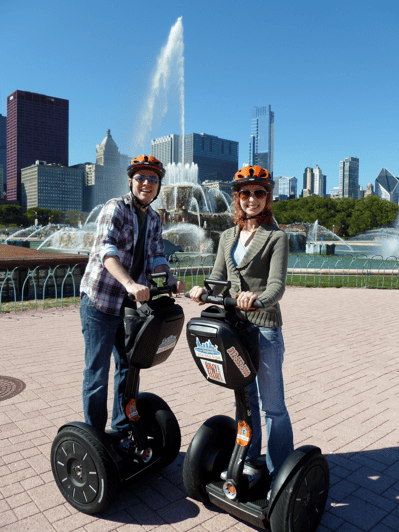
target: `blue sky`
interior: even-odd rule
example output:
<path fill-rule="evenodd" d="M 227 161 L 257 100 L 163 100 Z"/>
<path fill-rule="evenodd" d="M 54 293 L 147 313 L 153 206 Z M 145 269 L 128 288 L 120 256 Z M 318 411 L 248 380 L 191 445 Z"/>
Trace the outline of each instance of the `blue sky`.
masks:
<path fill-rule="evenodd" d="M 302 188 L 302 177 L 305 167 L 319 165 L 327 177 L 327 190 L 338 185 L 339 162 L 349 156 L 360 157 L 360 186 L 374 181 L 381 168 L 386 167 L 395 175 L 399 176 L 399 67 L 399 4 L 395 2 L 341 1 L 330 2 L 246 0 L 203 0 L 197 3 L 186 0 L 119 0 L 113 3 L 103 0 L 14 0 L 0 3 L 1 32 L 0 37 L 0 113 L 6 116 L 6 97 L 17 89 L 68 99 L 70 103 L 69 164 L 95 160 L 95 147 L 103 138 L 108 127 L 121 152 L 131 155 L 150 150 L 149 140 L 144 148 L 134 146 L 133 134 L 145 100 L 158 55 L 178 17 L 183 16 L 185 69 L 185 131 L 211 134 L 238 141 L 240 166 L 248 162 L 248 144 L 252 106 L 271 105 L 275 114 L 274 175 L 297 176 L 298 189 Z M 169 92 L 169 109 L 164 119 L 155 123 L 151 138 L 180 132 L 177 91 Z"/>

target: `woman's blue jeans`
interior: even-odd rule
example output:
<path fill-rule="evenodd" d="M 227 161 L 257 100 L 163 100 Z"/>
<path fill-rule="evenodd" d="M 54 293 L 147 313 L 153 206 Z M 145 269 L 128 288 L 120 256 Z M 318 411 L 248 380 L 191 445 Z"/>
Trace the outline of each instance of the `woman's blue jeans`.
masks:
<path fill-rule="evenodd" d="M 85 343 L 85 364 L 83 384 L 83 406 L 85 422 L 102 431 L 105 430 L 108 415 L 107 408 L 108 385 L 111 355 L 113 352 L 115 364 L 114 385 L 114 397 L 111 428 L 115 430 L 125 430 L 130 426 L 123 410 L 123 398 L 129 366 L 123 350 L 115 346 L 118 335 L 124 334 L 123 317 L 106 314 L 95 307 L 88 297 L 84 295 L 81 300 L 80 313 L 82 329 Z"/>
<path fill-rule="evenodd" d="M 259 366 L 257 377 L 247 388 L 249 395 L 253 431 L 253 435 L 247 457 L 250 458 L 261 454 L 261 442 L 262 438 L 260 408 L 265 416 L 267 441 L 266 462 L 269 473 L 274 479 L 284 461 L 294 449 L 292 427 L 288 411 L 285 404 L 282 368 L 285 348 L 281 328 L 271 328 L 259 327 L 260 333 L 259 345 L 260 349 Z"/>

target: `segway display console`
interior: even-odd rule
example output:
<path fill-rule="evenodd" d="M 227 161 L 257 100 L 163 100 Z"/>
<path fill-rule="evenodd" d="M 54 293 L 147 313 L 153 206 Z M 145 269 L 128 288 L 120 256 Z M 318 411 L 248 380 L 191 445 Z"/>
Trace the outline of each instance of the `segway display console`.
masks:
<path fill-rule="evenodd" d="M 172 352 L 180 336 L 184 321 L 183 309 L 171 297 L 152 298 L 157 295 L 164 294 L 176 291 L 176 287 L 167 286 L 165 278 L 163 285 L 158 288 L 154 280 L 157 277 L 166 277 L 166 273 L 152 275 L 150 279 L 153 286 L 150 290 L 151 300 L 143 305 L 137 310 L 128 306 L 124 310 L 124 324 L 125 338 L 117 339 L 124 348 L 129 364 L 129 370 L 124 398 L 124 408 L 130 428 L 125 434 L 108 431 L 102 432 L 87 424 L 80 422 L 67 423 L 60 428 L 51 448 L 51 462 L 53 474 L 58 487 L 67 501 L 79 511 L 89 514 L 93 514 L 104 510 L 112 499 L 118 486 L 131 479 L 135 479 L 146 472 L 169 465 L 178 456 L 181 440 L 180 429 L 175 416 L 165 401 L 153 393 L 138 393 L 140 369 L 152 367 L 165 361 Z"/>
<path fill-rule="evenodd" d="M 272 489 L 264 454 L 246 461 L 246 456 L 252 436 L 252 426 L 250 406 L 246 386 L 255 379 L 258 368 L 258 328 L 239 320 L 235 312 L 236 300 L 222 295 L 216 297 L 213 293 L 214 287 L 222 285 L 226 291 L 231 287 L 229 282 L 205 280 L 207 292 L 200 297 L 203 302 L 214 304 L 202 311 L 200 317 L 191 319 L 187 325 L 187 339 L 191 353 L 200 371 L 208 381 L 216 385 L 234 389 L 237 413 L 237 422 L 226 416 L 219 415 L 209 418 L 200 428 L 189 445 L 183 465 L 183 478 L 185 487 L 189 496 L 205 503 L 210 502 L 235 516 L 263 529 L 271 528 L 272 532 L 314 532 L 317 528 L 325 508 L 329 486 L 329 466 L 318 447 L 307 445 L 298 448 L 286 459 L 275 478 Z M 263 305 L 256 300 L 253 306 L 261 311 Z"/>

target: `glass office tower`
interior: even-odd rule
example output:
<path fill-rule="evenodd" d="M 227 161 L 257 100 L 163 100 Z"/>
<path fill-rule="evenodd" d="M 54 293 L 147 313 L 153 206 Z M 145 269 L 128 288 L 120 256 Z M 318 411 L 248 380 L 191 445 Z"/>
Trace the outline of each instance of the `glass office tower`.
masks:
<path fill-rule="evenodd" d="M 341 197 L 358 199 L 359 195 L 359 159 L 355 157 L 349 157 L 340 162 L 339 181 L 339 188 Z"/>
<path fill-rule="evenodd" d="M 271 111 L 271 106 L 259 107 L 252 107 L 251 134 L 249 144 L 249 166 L 258 165 L 268 169 L 272 177 L 273 175 L 273 163 L 274 141 L 274 112 Z"/>

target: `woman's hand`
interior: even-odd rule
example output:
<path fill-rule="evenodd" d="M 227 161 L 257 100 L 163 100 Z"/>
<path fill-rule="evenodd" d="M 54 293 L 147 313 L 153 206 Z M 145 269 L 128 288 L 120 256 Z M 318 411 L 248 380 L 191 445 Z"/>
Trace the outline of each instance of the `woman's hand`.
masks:
<path fill-rule="evenodd" d="M 200 296 L 206 292 L 205 288 L 199 286 L 195 286 L 190 290 L 189 295 L 190 293 L 190 298 L 199 303 L 199 305 L 204 305 L 205 303 L 201 301 Z"/>
<path fill-rule="evenodd" d="M 252 308 L 252 305 L 257 298 L 258 298 L 257 294 L 247 291 L 246 292 L 242 292 L 237 296 L 237 307 L 241 309 L 246 311 L 251 310 L 256 310 Z"/>

